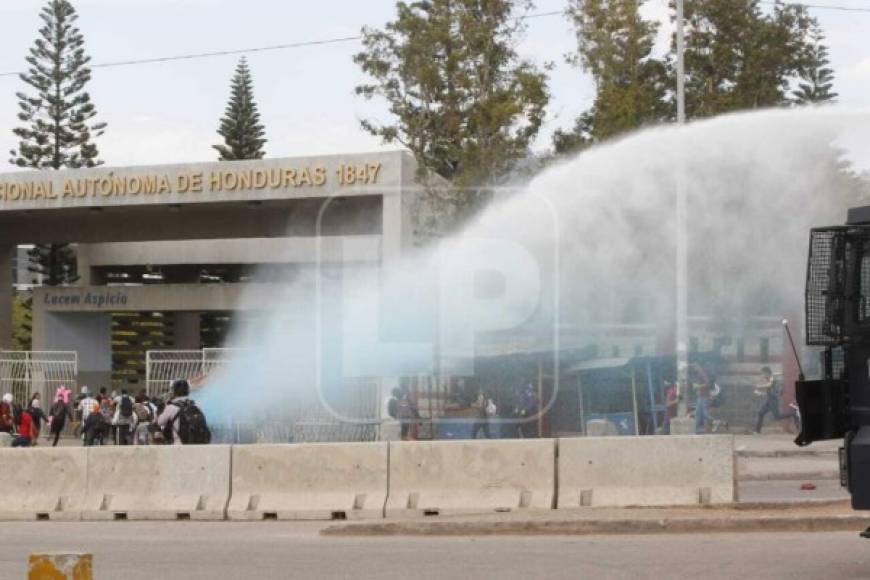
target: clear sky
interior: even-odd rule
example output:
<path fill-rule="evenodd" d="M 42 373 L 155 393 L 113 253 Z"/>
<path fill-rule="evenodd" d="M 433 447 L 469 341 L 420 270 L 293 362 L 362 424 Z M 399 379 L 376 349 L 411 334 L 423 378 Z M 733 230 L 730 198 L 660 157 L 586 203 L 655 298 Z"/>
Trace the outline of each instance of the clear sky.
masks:
<path fill-rule="evenodd" d="M 394 16 L 393 0 L 75 0 L 88 52 L 95 63 L 244 48 L 357 35 L 362 25 L 380 27 Z M 226 56 L 207 59 L 94 70 L 90 91 L 101 119 L 109 124 L 106 134 L 99 142 L 103 159 L 111 166 L 213 160 L 217 154 L 210 146 L 220 140 L 215 131 L 228 98 L 229 84 L 238 56 Z M 360 118 L 384 116 L 384 105 L 367 103 L 353 94 L 353 87 L 365 79 L 351 59 L 360 44 L 349 43 L 248 54 L 254 78 L 256 96 L 267 130 L 267 155 L 272 157 L 376 150 L 385 146 L 359 129 Z M 570 126 L 578 113 L 589 106 L 594 90 L 587 76 L 564 62 L 564 54 L 574 48 L 573 30 L 562 15 L 528 20 L 528 29 L 518 48 L 521 55 L 539 63 L 554 62 L 550 85 L 553 95 L 547 122 L 535 147 L 545 149 L 555 128 Z M 836 88 L 843 104 L 870 107 L 870 13 L 814 10 L 826 30 L 837 77 Z M 44 0 L 0 0 L 0 73 L 24 69 L 24 59 L 41 23 L 38 14 Z M 15 93 L 26 86 L 15 76 L 0 78 L 0 172 L 16 142 L 11 130 L 17 123 Z M 814 5 L 870 7 L 869 0 L 813 0 Z M 535 13 L 563 10 L 566 0 L 537 0 Z M 667 19 L 667 0 L 654 0 L 644 9 L 653 16 Z M 667 24 L 661 36 L 666 43 Z"/>

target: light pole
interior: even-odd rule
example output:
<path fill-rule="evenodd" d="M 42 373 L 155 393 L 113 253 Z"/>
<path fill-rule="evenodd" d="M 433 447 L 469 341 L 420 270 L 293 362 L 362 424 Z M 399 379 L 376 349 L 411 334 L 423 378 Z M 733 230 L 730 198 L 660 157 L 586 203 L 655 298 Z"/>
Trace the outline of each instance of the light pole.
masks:
<path fill-rule="evenodd" d="M 683 417 L 687 416 L 688 378 L 688 319 L 687 304 L 688 292 L 687 265 L 688 261 L 687 248 L 687 198 L 682 151 L 678 147 L 675 179 L 676 184 L 676 346 L 678 409 L 678 416 Z M 685 111 L 684 22 L 683 0 L 676 0 L 676 15 L 677 87 L 676 97 L 677 103 L 677 125 L 685 125 L 686 117 Z"/>

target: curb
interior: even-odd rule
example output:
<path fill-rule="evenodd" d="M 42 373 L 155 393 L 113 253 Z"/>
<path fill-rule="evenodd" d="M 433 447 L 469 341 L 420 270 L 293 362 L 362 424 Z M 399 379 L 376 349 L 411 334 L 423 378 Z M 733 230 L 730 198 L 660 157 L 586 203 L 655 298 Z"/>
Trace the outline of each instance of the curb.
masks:
<path fill-rule="evenodd" d="M 331 526 L 321 530 L 320 535 L 334 537 L 433 536 L 489 536 L 512 535 L 632 535 L 706 533 L 795 532 L 810 532 L 861 531 L 870 525 L 870 515 L 858 515 L 847 514 L 811 517 L 764 516 L 747 518 L 684 518 L 640 519 L 510 521 L 492 522 L 395 522 L 352 524 Z"/>

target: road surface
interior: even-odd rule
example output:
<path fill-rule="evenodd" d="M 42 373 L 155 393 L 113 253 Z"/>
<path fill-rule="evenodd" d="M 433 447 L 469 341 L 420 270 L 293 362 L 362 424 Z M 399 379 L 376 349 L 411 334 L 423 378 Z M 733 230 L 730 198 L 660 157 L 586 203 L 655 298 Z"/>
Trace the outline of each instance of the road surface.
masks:
<path fill-rule="evenodd" d="M 154 522 L 59 523 L 54 522 L 0 523 L 0 580 L 25 578 L 27 554 L 35 550 L 82 550 L 94 553 L 96 580 L 221 579 L 290 578 L 408 580 L 487 578 L 526 580 L 653 578 L 729 579 L 738 578 L 848 579 L 867 578 L 870 573 L 870 540 L 861 540 L 856 533 L 660 535 L 642 536 L 435 538 L 328 538 L 317 535 L 322 524 L 271 522 L 238 523 Z"/>

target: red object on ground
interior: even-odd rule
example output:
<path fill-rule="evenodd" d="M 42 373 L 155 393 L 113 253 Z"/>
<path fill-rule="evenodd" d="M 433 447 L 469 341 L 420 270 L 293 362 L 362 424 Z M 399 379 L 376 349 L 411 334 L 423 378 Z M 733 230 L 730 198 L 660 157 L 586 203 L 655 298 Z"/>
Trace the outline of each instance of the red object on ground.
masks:
<path fill-rule="evenodd" d="M 800 490 L 805 491 L 809 491 L 816 490 L 816 486 L 814 483 L 808 482 L 801 484 Z"/>

